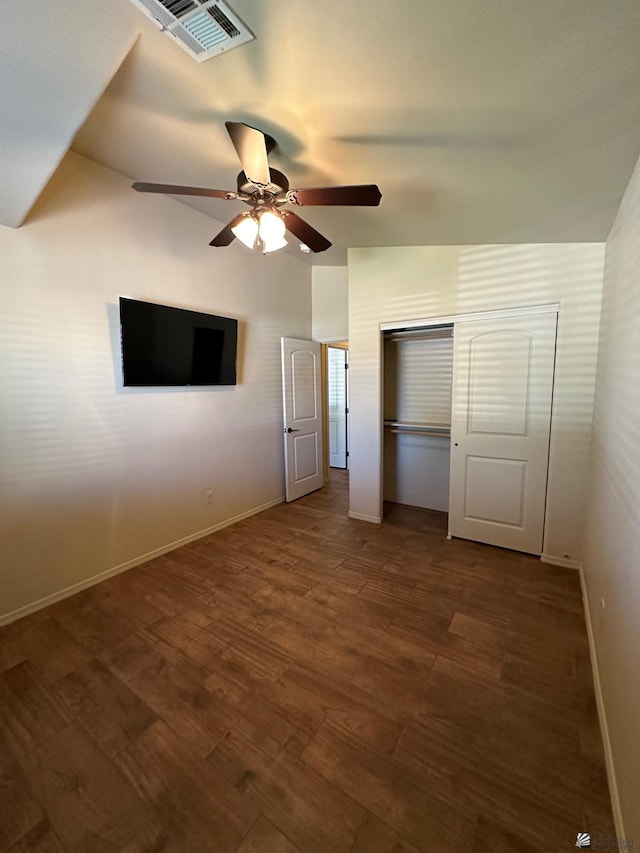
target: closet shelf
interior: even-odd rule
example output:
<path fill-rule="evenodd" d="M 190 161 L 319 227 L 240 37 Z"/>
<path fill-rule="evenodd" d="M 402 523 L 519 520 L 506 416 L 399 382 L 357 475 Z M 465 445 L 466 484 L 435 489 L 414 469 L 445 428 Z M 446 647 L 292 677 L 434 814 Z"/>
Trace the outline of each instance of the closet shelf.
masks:
<path fill-rule="evenodd" d="M 400 421 L 389 419 L 384 419 L 384 428 L 394 434 L 409 434 L 446 437 L 450 437 L 451 430 L 449 425 L 421 423 Z"/>

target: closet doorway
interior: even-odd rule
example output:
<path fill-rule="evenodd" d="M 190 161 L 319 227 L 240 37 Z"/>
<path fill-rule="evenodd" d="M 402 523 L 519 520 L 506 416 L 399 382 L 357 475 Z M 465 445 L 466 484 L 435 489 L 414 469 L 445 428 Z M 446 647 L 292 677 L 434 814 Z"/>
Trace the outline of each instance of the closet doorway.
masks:
<path fill-rule="evenodd" d="M 451 405 L 453 365 L 453 323 L 427 328 L 391 331 L 384 334 L 384 499 L 392 502 L 447 512 L 449 504 Z"/>
<path fill-rule="evenodd" d="M 443 319 L 451 322 L 413 322 L 410 327 L 382 329 L 384 336 L 384 499 L 447 512 L 449 535 L 538 555 L 542 554 L 556 341 L 557 305 Z"/>

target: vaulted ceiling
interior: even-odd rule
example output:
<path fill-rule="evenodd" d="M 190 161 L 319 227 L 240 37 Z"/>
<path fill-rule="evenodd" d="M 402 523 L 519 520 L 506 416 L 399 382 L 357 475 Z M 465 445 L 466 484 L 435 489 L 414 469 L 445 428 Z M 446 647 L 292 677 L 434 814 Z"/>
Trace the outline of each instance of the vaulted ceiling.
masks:
<path fill-rule="evenodd" d="M 199 65 L 127 0 L 37 0 L 5 5 L 0 47 L 3 73 L 0 77 L 0 104 L 4 117 L 0 131 L 0 218 L 5 225 L 19 225 L 70 144 L 78 152 L 136 180 L 234 189 L 239 163 L 224 127 L 224 120 L 244 121 L 271 133 L 279 143 L 270 163 L 287 174 L 293 187 L 376 182 L 384 195 L 380 208 L 304 208 L 298 212 L 333 242 L 334 248 L 310 259 L 321 264 L 343 264 L 349 246 L 584 241 L 604 241 L 640 150 L 640 4 L 635 0 L 481 0 L 403 0 L 389 4 L 367 0 L 228 0 L 231 7 L 255 34 L 255 40 Z M 200 199 L 189 202 L 213 217 L 212 234 L 244 207 L 237 201 Z"/>

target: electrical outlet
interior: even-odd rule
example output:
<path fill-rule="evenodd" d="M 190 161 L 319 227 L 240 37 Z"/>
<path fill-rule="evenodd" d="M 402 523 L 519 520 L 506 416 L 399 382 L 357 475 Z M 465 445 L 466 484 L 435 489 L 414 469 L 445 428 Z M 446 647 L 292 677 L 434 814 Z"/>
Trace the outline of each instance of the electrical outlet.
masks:
<path fill-rule="evenodd" d="M 205 500 L 207 504 L 209 504 L 213 503 L 213 492 L 212 490 L 208 490 L 204 492 L 205 496 Z"/>

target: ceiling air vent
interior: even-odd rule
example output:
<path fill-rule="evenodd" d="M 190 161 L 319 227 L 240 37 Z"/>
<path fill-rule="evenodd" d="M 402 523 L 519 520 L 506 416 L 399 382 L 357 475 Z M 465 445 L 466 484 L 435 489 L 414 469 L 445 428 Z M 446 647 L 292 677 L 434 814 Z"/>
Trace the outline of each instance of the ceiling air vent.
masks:
<path fill-rule="evenodd" d="M 131 0 L 132 3 L 159 24 L 163 31 L 172 36 L 183 49 L 199 62 L 203 62 L 231 49 L 254 39 L 254 36 L 223 0 Z"/>

